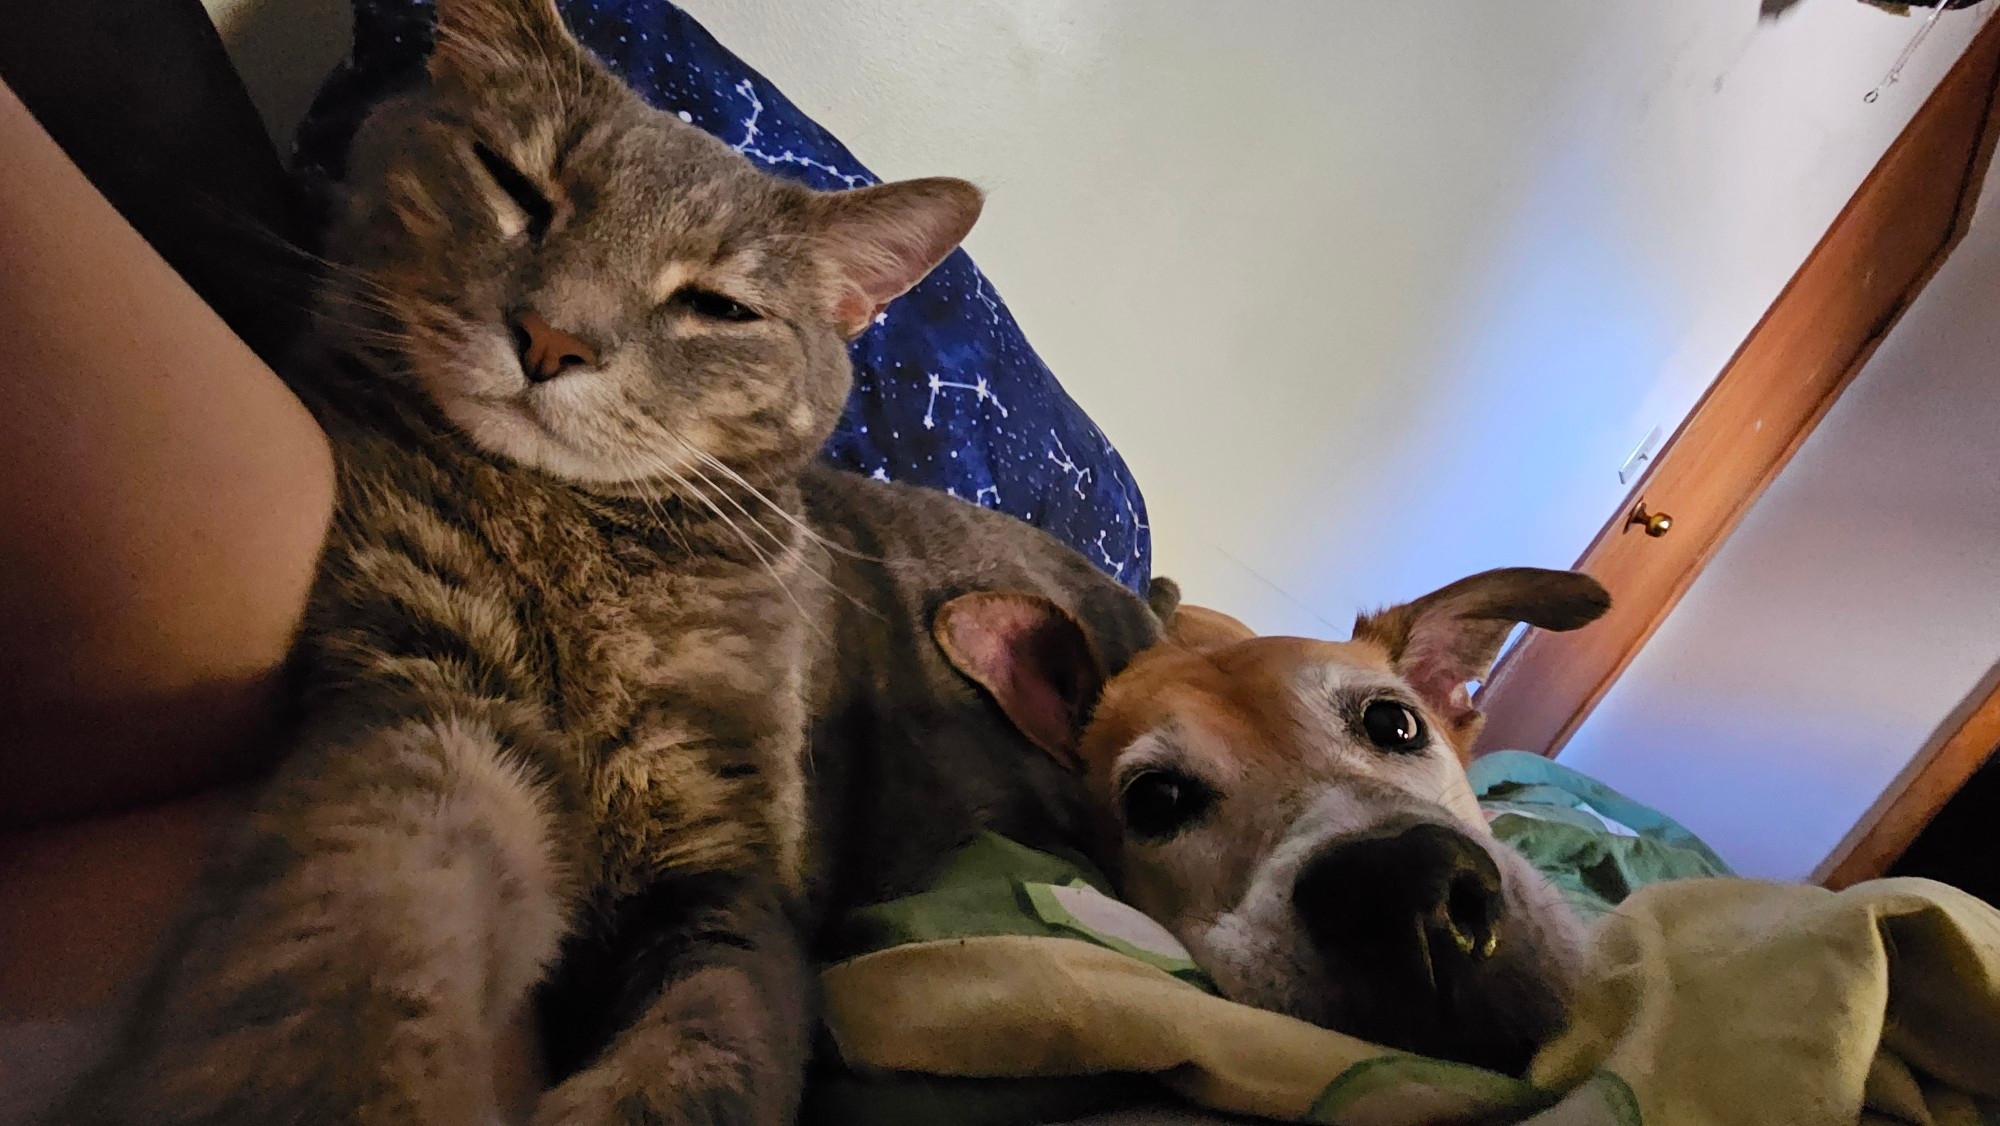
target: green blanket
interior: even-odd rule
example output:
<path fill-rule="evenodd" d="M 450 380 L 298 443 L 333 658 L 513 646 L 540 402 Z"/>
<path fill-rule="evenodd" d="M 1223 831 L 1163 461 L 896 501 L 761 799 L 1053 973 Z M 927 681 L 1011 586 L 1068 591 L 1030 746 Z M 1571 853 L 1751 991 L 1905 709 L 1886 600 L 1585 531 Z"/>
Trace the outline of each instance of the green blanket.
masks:
<path fill-rule="evenodd" d="M 1474 767 L 1494 828 L 1542 866 L 1594 923 L 1588 973 L 1571 1028 L 1539 1055 L 1526 1081 L 1400 1053 L 1218 997 L 1167 932 L 1108 896 L 1103 879 L 1078 859 L 1049 856 L 988 835 L 972 843 L 927 892 L 855 913 L 838 934 L 841 958 L 824 971 L 830 1061 L 815 1088 L 813 1117 L 824 1122 L 1025 1126 L 1130 1102 L 1163 1087 L 1207 1108 L 1290 1121 L 1383 1124 L 1460 1120 L 1639 1126 L 1691 1123 L 2000 1123 L 1978 1100 L 2000 1100 L 2000 913 L 1960 893 L 1928 881 L 1883 881 L 1842 892 L 1705 876 L 1728 869 L 1678 824 L 1538 758 Z"/>
<path fill-rule="evenodd" d="M 1495 835 L 1521 852 L 1551 880 L 1586 921 L 1595 921 L 1642 886 L 1679 878 L 1734 875 L 1726 863 L 1694 835 L 1672 819 L 1554 761 L 1525 752 L 1503 751 L 1480 757 L 1467 773 Z"/>

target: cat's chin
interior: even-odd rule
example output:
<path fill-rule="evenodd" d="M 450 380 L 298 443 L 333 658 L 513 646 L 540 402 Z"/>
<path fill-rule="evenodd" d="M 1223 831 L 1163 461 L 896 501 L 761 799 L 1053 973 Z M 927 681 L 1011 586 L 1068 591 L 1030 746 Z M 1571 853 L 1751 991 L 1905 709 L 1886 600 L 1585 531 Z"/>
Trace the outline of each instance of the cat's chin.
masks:
<path fill-rule="evenodd" d="M 479 335 L 472 346 L 453 349 L 439 357 L 413 357 L 412 367 L 424 392 L 453 425 L 483 451 L 583 487 L 614 487 L 629 483 L 634 477 L 633 458 L 601 455 L 586 434 L 570 433 L 576 420 L 570 416 L 589 408 L 584 402 L 565 402 L 575 391 L 531 384 L 508 345 L 494 332 Z M 568 390 L 569 395 L 550 396 L 555 390 Z"/>
<path fill-rule="evenodd" d="M 499 457 L 546 473 L 576 485 L 616 491 L 636 480 L 630 468 L 593 456 L 551 428 L 522 396 L 502 397 L 464 397 L 441 405 L 444 413 L 476 446 Z"/>

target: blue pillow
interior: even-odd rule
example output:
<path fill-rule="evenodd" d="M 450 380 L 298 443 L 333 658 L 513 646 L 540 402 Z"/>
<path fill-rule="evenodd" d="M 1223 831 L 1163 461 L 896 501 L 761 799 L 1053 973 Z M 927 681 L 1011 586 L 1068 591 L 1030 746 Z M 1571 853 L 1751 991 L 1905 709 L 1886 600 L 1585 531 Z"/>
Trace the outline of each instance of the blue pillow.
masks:
<path fill-rule="evenodd" d="M 850 348 L 857 379 L 846 412 L 824 453 L 833 463 L 864 474 L 936 488 L 1027 520 L 1066 542 L 1118 579 L 1142 593 L 1150 573 L 1150 540 L 1143 499 L 1123 460 L 1035 354 L 994 289 L 961 250 L 887 310 Z M 662 0 L 558 0 L 569 25 L 584 44 L 651 102 L 709 131 L 773 172 L 828 191 L 877 182 L 847 149 L 677 7 Z M 329 79 L 298 133 L 297 169 L 312 188 L 339 179 L 352 129 L 376 99 L 421 77 L 433 29 L 429 0 L 355 0 L 355 33 L 351 55 Z"/>

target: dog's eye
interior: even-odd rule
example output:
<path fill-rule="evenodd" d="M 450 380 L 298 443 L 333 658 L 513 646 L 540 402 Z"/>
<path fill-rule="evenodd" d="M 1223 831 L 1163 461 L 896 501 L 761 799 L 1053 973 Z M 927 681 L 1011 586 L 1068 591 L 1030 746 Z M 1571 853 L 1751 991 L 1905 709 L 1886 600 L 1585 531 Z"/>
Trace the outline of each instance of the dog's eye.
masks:
<path fill-rule="evenodd" d="M 695 286 L 683 286 L 669 298 L 670 303 L 677 305 L 698 316 L 708 319 L 734 323 L 743 323 L 761 319 L 761 315 L 746 305 L 722 294 Z"/>
<path fill-rule="evenodd" d="M 1147 838 L 1164 839 L 1178 834 L 1205 813 L 1215 800 L 1214 791 L 1195 779 L 1175 771 L 1154 769 L 1139 772 L 1123 787 L 1121 803 L 1127 828 L 1134 835 Z"/>
<path fill-rule="evenodd" d="M 547 195 L 525 174 L 483 143 L 474 143 L 474 155 L 488 174 L 522 211 L 526 218 L 526 230 L 531 239 L 539 240 L 553 221 L 554 207 Z"/>
<path fill-rule="evenodd" d="M 1368 739 L 1377 747 L 1385 751 L 1400 753 L 1409 753 L 1422 749 L 1427 743 L 1427 735 L 1420 717 L 1409 706 L 1393 700 L 1376 700 L 1367 704 L 1362 713 L 1361 724 Z"/>

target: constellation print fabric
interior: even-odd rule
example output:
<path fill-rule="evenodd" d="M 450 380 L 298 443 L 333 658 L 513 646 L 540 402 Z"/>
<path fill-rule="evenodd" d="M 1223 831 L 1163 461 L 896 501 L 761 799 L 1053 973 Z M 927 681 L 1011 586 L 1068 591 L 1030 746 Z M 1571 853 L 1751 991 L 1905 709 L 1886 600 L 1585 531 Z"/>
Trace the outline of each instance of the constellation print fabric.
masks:
<path fill-rule="evenodd" d="M 996 291 L 963 251 L 957 251 L 914 290 L 899 299 L 850 347 L 857 380 L 844 416 L 824 452 L 833 463 L 870 476 L 931 487 L 1019 517 L 1055 535 L 1141 593 L 1150 573 L 1150 541 L 1143 499 L 1123 460 L 1030 347 Z M 558 0 L 569 25 L 582 42 L 650 102 L 715 135 L 769 170 L 826 191 L 878 182 L 846 148 L 678 8 L 661 0 Z M 323 189 L 342 175 L 344 151 L 355 125 L 376 100 L 421 78 L 432 34 L 432 6 L 419 0 L 356 0 L 354 43 L 349 57 L 327 82 L 298 134 L 297 169 L 309 188 Z"/>

